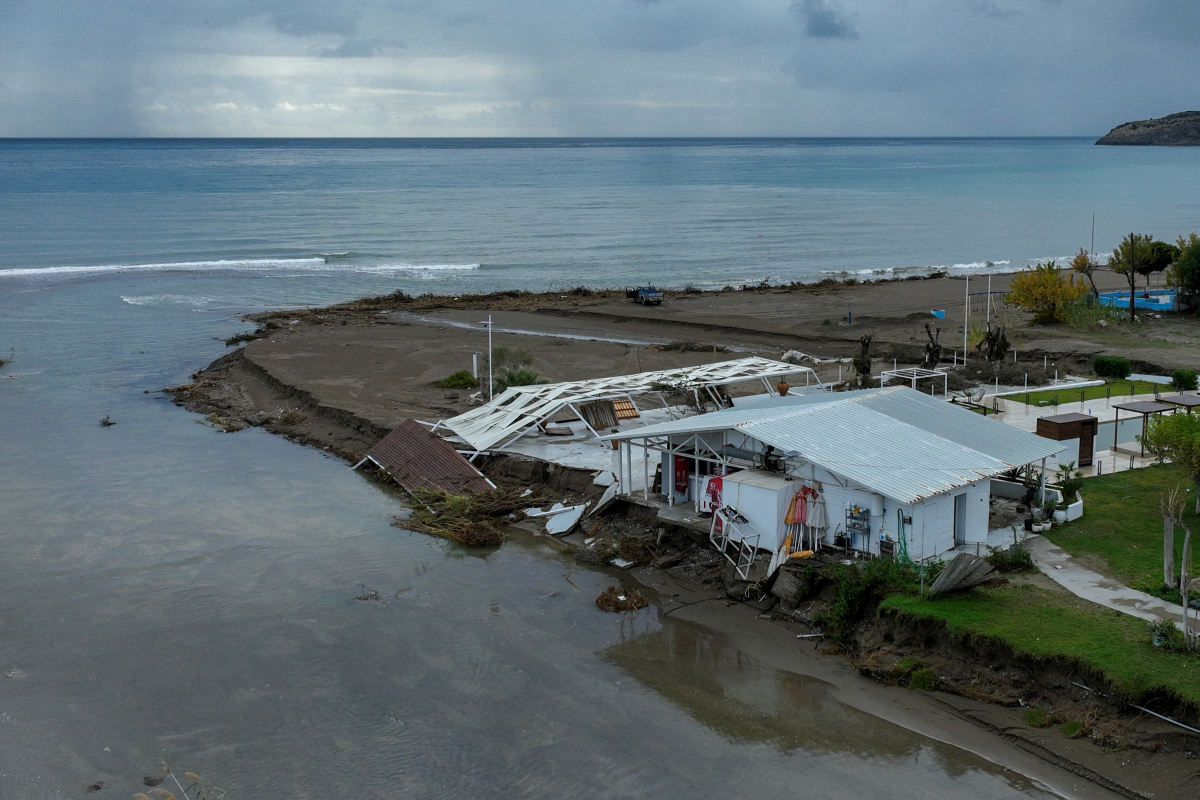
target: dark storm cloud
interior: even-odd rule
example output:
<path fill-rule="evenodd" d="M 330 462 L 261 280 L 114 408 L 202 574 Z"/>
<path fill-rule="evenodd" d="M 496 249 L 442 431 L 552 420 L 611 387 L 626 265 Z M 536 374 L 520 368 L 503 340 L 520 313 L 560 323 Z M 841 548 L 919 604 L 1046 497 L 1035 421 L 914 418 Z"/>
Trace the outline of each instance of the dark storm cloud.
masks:
<path fill-rule="evenodd" d="M 792 12 L 803 20 L 805 35 L 815 38 L 856 38 L 858 34 L 853 23 L 843 10 L 828 0 L 796 0 L 791 5 Z"/>
<path fill-rule="evenodd" d="M 1196 107 L 1200 2 L 1183 0 L 697 0 L 299 0 L 10 0 L 0 4 L 0 135 L 779 135 L 1098 134 L 1123 121 Z"/>

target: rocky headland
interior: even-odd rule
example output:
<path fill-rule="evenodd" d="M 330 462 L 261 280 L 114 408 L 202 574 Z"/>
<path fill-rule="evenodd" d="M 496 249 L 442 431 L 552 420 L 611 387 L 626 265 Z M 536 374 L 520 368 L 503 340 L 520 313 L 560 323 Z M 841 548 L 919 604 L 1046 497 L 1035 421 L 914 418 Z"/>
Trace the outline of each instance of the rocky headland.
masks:
<path fill-rule="evenodd" d="M 1097 140 L 1096 145 L 1188 146 L 1200 146 L 1200 111 L 1186 111 L 1156 119 L 1128 122 L 1113 128 L 1108 134 Z"/>

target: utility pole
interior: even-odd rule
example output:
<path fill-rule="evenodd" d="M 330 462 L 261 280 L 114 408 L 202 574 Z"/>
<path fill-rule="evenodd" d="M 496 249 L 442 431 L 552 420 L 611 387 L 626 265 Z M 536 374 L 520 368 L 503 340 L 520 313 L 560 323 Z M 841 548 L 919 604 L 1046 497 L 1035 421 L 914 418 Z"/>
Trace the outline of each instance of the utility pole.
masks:
<path fill-rule="evenodd" d="M 967 359 L 969 316 L 970 309 L 969 302 L 969 274 L 966 277 L 966 283 L 964 307 L 963 341 L 964 351 L 964 367 Z"/>
<path fill-rule="evenodd" d="M 488 379 L 489 401 L 493 400 L 493 358 L 492 335 L 492 315 L 489 315 L 487 321 L 482 323 L 486 325 L 488 330 Z"/>

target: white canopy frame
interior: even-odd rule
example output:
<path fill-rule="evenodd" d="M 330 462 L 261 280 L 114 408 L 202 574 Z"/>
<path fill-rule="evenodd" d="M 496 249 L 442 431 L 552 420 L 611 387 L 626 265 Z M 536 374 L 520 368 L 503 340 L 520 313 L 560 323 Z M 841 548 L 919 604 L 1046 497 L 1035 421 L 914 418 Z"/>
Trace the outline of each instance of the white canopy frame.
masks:
<path fill-rule="evenodd" d="M 721 399 L 715 389 L 719 386 L 757 380 L 762 382 L 768 393 L 775 393 L 769 379 L 804 374 L 806 387 L 826 388 L 812 368 L 758 357 L 746 358 L 668 370 L 561 383 L 511 387 L 489 403 L 452 418 L 438 422 L 432 429 L 448 428 L 478 453 L 489 448 L 509 446 L 538 425 L 547 421 L 564 409 L 568 409 L 583 422 L 594 437 L 600 437 L 579 411 L 580 404 L 604 400 L 629 399 L 632 403 L 634 396 L 659 391 L 665 384 L 677 390 L 690 391 L 699 402 L 699 392 L 704 391 L 720 407 Z"/>
<path fill-rule="evenodd" d="M 901 369 L 887 370 L 882 371 L 879 376 L 881 388 L 892 378 L 909 381 L 911 389 L 916 390 L 918 380 L 930 378 L 943 378 L 943 396 L 948 398 L 948 373 L 941 370 L 930 370 L 919 367 Z"/>

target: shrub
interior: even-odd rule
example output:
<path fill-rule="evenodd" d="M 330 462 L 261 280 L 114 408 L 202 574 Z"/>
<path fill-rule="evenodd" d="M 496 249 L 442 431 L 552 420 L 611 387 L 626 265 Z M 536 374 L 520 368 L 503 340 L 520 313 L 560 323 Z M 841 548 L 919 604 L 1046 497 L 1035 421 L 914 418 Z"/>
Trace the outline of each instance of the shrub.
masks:
<path fill-rule="evenodd" d="M 546 383 L 536 371 L 523 367 L 516 369 L 505 369 L 495 381 L 494 392 L 499 393 L 510 387 L 527 386 Z"/>
<path fill-rule="evenodd" d="M 936 689 L 939 681 L 936 672 L 931 668 L 926 667 L 917 670 L 910 676 L 908 688 L 912 690 L 930 691 Z"/>
<path fill-rule="evenodd" d="M 1064 321 L 1076 330 L 1092 330 L 1110 325 L 1122 325 L 1128 322 L 1127 316 L 1119 309 L 1112 306 L 1099 304 L 1092 296 L 1086 295 L 1068 306 L 1064 311 Z"/>
<path fill-rule="evenodd" d="M 1173 371 L 1171 375 L 1173 388 L 1180 391 L 1185 390 L 1193 390 L 1197 389 L 1198 382 L 1197 377 L 1197 371 L 1190 369 L 1178 369 Z"/>
<path fill-rule="evenodd" d="M 479 381 L 472 374 L 469 370 L 460 370 L 450 375 L 441 382 L 442 386 L 447 389 L 470 389 L 479 386 Z"/>
<path fill-rule="evenodd" d="M 823 577 L 831 581 L 835 588 L 834 598 L 828 610 L 817 615 L 814 620 L 818 627 L 838 645 L 844 647 L 852 641 L 853 631 L 862 615 L 880 601 L 886 595 L 895 591 L 914 590 L 919 584 L 919 576 L 911 566 L 890 559 L 880 558 L 866 562 L 862 567 L 834 565 L 822 569 Z"/>
<path fill-rule="evenodd" d="M 1110 356 L 1095 356 L 1092 361 L 1092 369 L 1098 377 L 1118 379 L 1125 379 L 1132 373 L 1132 366 L 1129 360 L 1125 358 Z"/>
<path fill-rule="evenodd" d="M 1077 300 L 1087 291 L 1085 286 L 1075 283 L 1073 274 L 1067 275 L 1051 261 L 1045 264 L 1039 263 L 1021 272 L 1012 279 L 1006 301 L 1034 314 L 1034 323 L 1050 323 L 1063 321 L 1068 307 Z"/>
<path fill-rule="evenodd" d="M 985 560 L 1003 574 L 1023 573 L 1029 573 L 1037 571 L 1030 554 L 1024 547 L 1017 546 L 1009 549 L 992 548 Z"/>

